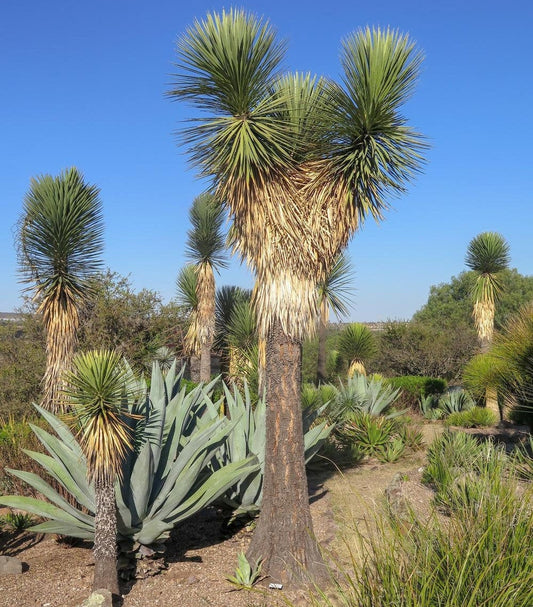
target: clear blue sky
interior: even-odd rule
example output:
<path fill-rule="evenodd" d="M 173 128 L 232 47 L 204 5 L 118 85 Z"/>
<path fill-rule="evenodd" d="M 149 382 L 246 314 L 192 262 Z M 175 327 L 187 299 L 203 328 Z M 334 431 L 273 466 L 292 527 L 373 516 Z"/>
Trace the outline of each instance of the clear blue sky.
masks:
<path fill-rule="evenodd" d="M 20 304 L 14 237 L 14 227 L 31 177 L 76 166 L 101 189 L 105 215 L 105 265 L 132 279 L 134 287 L 157 290 L 166 301 L 175 296 L 175 278 L 184 261 L 184 244 L 189 204 L 205 187 L 195 176 L 172 134 L 191 110 L 163 97 L 172 80 L 175 40 L 195 18 L 232 4 L 155 0 L 94 0 L 87 2 L 48 0 L 3 0 L 0 12 L 0 213 L 0 311 L 10 311 Z M 404 113 L 432 142 L 428 165 L 406 195 L 393 201 L 393 209 L 380 226 L 369 221 L 348 247 L 357 272 L 351 320 L 409 318 L 426 301 L 430 286 L 450 279 L 464 269 L 464 253 L 469 240 L 481 231 L 499 230 L 511 244 L 512 265 L 524 274 L 533 275 L 532 245 L 533 219 L 533 94 L 531 33 L 533 6 L 529 1 L 403 1 L 253 1 L 236 4 L 270 19 L 290 45 L 285 67 L 338 77 L 340 38 L 364 25 L 392 26 L 410 34 L 427 55 L 419 87 Z M 252 285 L 252 278 L 237 261 L 219 277 L 219 284 Z"/>

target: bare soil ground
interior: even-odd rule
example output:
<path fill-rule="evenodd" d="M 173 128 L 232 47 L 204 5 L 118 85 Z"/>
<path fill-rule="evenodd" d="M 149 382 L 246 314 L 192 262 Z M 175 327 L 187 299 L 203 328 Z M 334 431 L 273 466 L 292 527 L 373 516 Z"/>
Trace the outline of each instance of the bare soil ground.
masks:
<path fill-rule="evenodd" d="M 176 529 L 168 546 L 166 557 L 168 568 L 157 575 L 138 580 L 122 588 L 123 596 L 119 604 L 125 607 L 198 607 L 205 606 L 228 607 L 279 607 L 286 604 L 280 591 L 266 589 L 268 579 L 255 591 L 236 591 L 224 578 L 234 572 L 238 553 L 246 550 L 252 531 L 247 528 L 228 530 L 218 510 L 209 509 Z M 315 535 L 335 562 L 347 560 L 345 546 L 352 533 L 369 532 L 375 515 L 385 503 L 385 494 L 399 477 L 403 480 L 402 494 L 408 496 L 410 504 L 420 513 L 429 512 L 432 492 L 420 483 L 420 470 L 425 458 L 425 451 L 420 451 L 394 464 L 381 464 L 371 459 L 342 472 L 323 469 L 310 475 L 311 505 Z M 0 577 L 0 607 L 78 607 L 91 592 L 94 563 L 90 543 L 70 546 L 47 536 L 36 536 L 28 533 L 4 534 L 0 535 L 0 554 L 14 556 L 24 562 L 24 574 Z M 441 426 L 434 424 L 423 426 L 426 444 L 441 430 Z M 308 604 L 304 593 L 286 594 L 293 603 L 302 606 Z"/>

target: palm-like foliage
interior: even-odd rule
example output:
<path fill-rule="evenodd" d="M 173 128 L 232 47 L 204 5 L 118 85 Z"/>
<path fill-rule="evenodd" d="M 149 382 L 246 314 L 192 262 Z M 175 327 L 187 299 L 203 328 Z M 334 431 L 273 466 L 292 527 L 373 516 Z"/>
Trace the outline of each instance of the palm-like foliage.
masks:
<path fill-rule="evenodd" d="M 30 188 L 24 199 L 23 212 L 19 226 L 19 263 L 24 282 L 29 284 L 35 301 L 39 303 L 38 311 L 42 313 L 47 335 L 47 366 L 43 381 L 44 387 L 43 405 L 49 409 L 60 410 L 61 376 L 70 364 L 76 347 L 80 307 L 90 291 L 90 278 L 101 267 L 103 220 L 98 188 L 85 182 L 83 176 L 73 167 L 56 177 L 45 175 L 31 181 Z"/>
<path fill-rule="evenodd" d="M 533 303 L 522 309 L 508 324 L 504 333 L 498 337 L 491 354 L 498 362 L 497 368 L 501 387 L 505 395 L 515 399 L 520 410 L 530 413 L 533 408 Z"/>
<path fill-rule="evenodd" d="M 190 211 L 190 219 L 192 227 L 188 232 L 186 247 L 187 257 L 193 262 L 196 273 L 196 323 L 190 325 L 188 335 L 188 348 L 193 355 L 200 356 L 200 381 L 209 381 L 211 372 L 210 361 L 211 351 L 215 334 L 215 285 L 214 270 L 219 268 L 226 267 L 225 250 L 225 237 L 222 230 L 224 219 L 223 208 L 211 194 L 205 193 L 195 198 Z"/>
<path fill-rule="evenodd" d="M 257 333 L 257 322 L 255 312 L 250 301 L 245 300 L 237 303 L 231 316 L 227 336 L 229 355 L 229 376 L 240 385 L 245 378 L 257 391 L 257 386 L 259 371 L 259 351 Z"/>
<path fill-rule="evenodd" d="M 271 25 L 241 10 L 230 10 L 195 23 L 178 42 L 179 63 L 175 86 L 169 95 L 191 102 L 201 113 L 183 134 L 193 162 L 204 176 L 211 177 L 217 198 L 226 204 L 233 219 L 232 242 L 257 275 L 254 297 L 260 340 L 266 339 L 267 395 L 267 456 L 264 505 L 250 552 L 254 558 L 265 557 L 265 567 L 289 562 L 298 542 L 299 560 L 315 569 L 321 557 L 312 550 L 309 529 L 311 525 L 303 467 L 303 439 L 299 419 L 300 393 L 296 370 L 301 361 L 300 344 L 315 324 L 318 310 L 318 283 L 328 275 L 338 254 L 367 213 L 379 218 L 386 205 L 386 194 L 402 191 L 421 163 L 422 138 L 406 124 L 398 109 L 410 94 L 417 79 L 421 57 L 407 37 L 391 32 L 363 30 L 347 39 L 341 56 L 345 74 L 343 86 L 304 74 L 278 75 L 285 47 L 277 41 Z M 290 511 L 301 510 L 298 526 L 289 523 Z M 288 449 L 296 449 L 302 458 L 291 457 L 287 465 Z M 282 493 L 284 507 L 277 509 Z M 282 429 L 280 419 L 289 420 Z M 290 535 L 281 530 L 291 528 Z"/>
<path fill-rule="evenodd" d="M 65 390 L 75 423 L 79 426 L 79 441 L 87 459 L 88 476 L 90 480 L 101 481 L 114 480 L 120 473 L 122 463 L 131 445 L 131 439 L 127 424 L 124 419 L 124 414 L 127 410 L 128 399 L 127 385 L 134 386 L 131 372 L 123 363 L 120 354 L 114 351 L 102 350 L 76 354 L 73 360 L 73 370 L 67 376 L 67 386 Z"/>
<path fill-rule="evenodd" d="M 183 340 L 183 346 L 185 353 L 189 356 L 194 356 L 194 353 L 200 349 L 200 345 L 198 341 L 199 330 L 198 329 L 198 308 L 197 287 L 198 279 L 196 269 L 193 264 L 188 264 L 181 269 L 176 280 L 178 304 L 186 315 L 187 321 L 187 331 Z"/>
<path fill-rule="evenodd" d="M 353 283 L 354 273 L 353 267 L 349 259 L 345 253 L 340 253 L 337 257 L 331 271 L 325 279 L 318 285 L 321 308 L 322 311 L 322 303 L 326 303 L 325 310 L 325 314 L 320 316 L 327 322 L 329 321 L 329 311 L 331 310 L 338 316 L 345 317 L 349 314 L 348 305 L 354 293 Z"/>
<path fill-rule="evenodd" d="M 229 379 L 242 385 L 242 380 L 246 379 L 249 385 L 256 391 L 258 366 L 257 357 L 257 324 L 254 310 L 251 304 L 251 291 L 235 286 L 224 286 L 217 291 L 216 298 L 216 333 L 215 346 L 221 353 L 225 371 L 228 375 Z"/>
<path fill-rule="evenodd" d="M 370 330 L 364 325 L 360 323 L 352 323 L 345 327 L 339 336 L 338 347 L 340 353 L 343 358 L 349 365 L 348 376 L 351 377 L 356 373 L 366 374 L 365 365 L 377 352 L 377 348 L 374 336 Z"/>
<path fill-rule="evenodd" d="M 500 279 L 500 273 L 509 266 L 509 245 L 500 234 L 493 232 L 484 232 L 472 239 L 469 243 L 465 260 L 466 265 L 478 275 L 472 293 L 474 304 L 473 314 L 476 327 L 483 351 L 487 350 L 492 340 L 494 327 L 495 304 L 502 290 Z"/>
<path fill-rule="evenodd" d="M 236 306 L 242 302 L 250 301 L 251 295 L 251 291 L 233 285 L 219 287 L 216 293 L 215 308 L 216 322 L 215 320 L 216 333 L 214 346 L 218 351 L 223 351 L 227 348 L 228 342 L 228 332 L 233 314 Z"/>
<path fill-rule="evenodd" d="M 339 317 L 344 317 L 348 315 L 348 307 L 349 301 L 353 296 L 353 287 L 352 285 L 354 274 L 353 268 L 349 259 L 344 253 L 340 253 L 337 258 L 328 276 L 318 285 L 319 295 L 319 313 L 317 378 L 319 382 L 325 382 L 327 373 L 326 368 L 327 359 L 326 348 L 327 328 L 329 321 L 330 309 Z"/>
<path fill-rule="evenodd" d="M 77 354 L 73 360 L 73 371 L 69 373 L 66 392 L 74 420 L 79 427 L 80 445 L 87 462 L 87 474 L 89 479 L 94 481 L 96 503 L 94 547 L 95 564 L 94 589 L 106 588 L 113 593 L 118 594 L 118 579 L 116 566 L 117 552 L 117 525 L 114 480 L 120 475 L 123 463 L 131 446 L 130 430 L 123 417 L 128 407 L 128 390 L 135 386 L 131 372 L 123 363 L 120 355 L 116 352 L 103 350 Z"/>

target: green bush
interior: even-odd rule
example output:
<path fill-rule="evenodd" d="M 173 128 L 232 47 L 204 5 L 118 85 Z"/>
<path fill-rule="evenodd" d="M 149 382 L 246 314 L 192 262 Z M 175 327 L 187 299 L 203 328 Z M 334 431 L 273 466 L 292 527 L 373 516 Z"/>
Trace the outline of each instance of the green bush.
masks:
<path fill-rule="evenodd" d="M 28 486 L 19 479 L 6 473 L 6 468 L 21 468 L 31 471 L 40 471 L 40 467 L 36 463 L 26 452 L 26 450 L 34 451 L 39 449 L 40 445 L 30 426 L 30 422 L 39 425 L 41 422 L 33 418 L 23 418 L 18 420 L 11 416 L 6 420 L 0 420 L 0 494 L 13 493 L 35 497 L 37 492 Z"/>
<path fill-rule="evenodd" d="M 475 407 L 466 411 L 455 412 L 449 415 L 445 421 L 446 426 L 456 426 L 468 428 L 474 428 L 494 425 L 497 421 L 496 416 L 493 411 L 483 407 Z"/>
<path fill-rule="evenodd" d="M 444 379 L 422 376 L 402 376 L 390 378 L 387 381 L 391 386 L 397 389 L 401 389 L 401 393 L 398 402 L 398 406 L 404 407 L 408 407 L 412 409 L 417 409 L 420 399 L 429 396 L 438 396 L 444 393 L 447 388 L 447 383 Z"/>

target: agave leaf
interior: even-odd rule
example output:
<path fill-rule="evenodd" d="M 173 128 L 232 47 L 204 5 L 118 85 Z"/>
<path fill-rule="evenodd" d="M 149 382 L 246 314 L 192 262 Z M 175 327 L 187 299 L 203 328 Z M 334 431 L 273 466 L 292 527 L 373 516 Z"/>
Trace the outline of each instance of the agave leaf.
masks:
<path fill-rule="evenodd" d="M 7 468 L 7 471 L 14 476 L 19 478 L 34 488 L 49 500 L 79 520 L 91 526 L 93 519 L 89 515 L 85 514 L 71 505 L 45 481 L 35 473 L 15 470 Z"/>
<path fill-rule="evenodd" d="M 166 391 L 169 402 L 173 399 L 179 391 L 180 387 L 180 382 L 184 372 L 184 366 L 178 372 L 177 365 L 177 359 L 174 359 L 172 364 L 165 377 Z"/>
<path fill-rule="evenodd" d="M 64 469 L 66 473 L 70 475 L 78 486 L 82 487 L 87 484 L 85 458 L 82 454 L 78 457 L 78 449 L 70 449 L 69 445 L 40 427 L 30 424 L 31 429 L 49 453 Z"/>
<path fill-rule="evenodd" d="M 85 459 L 82 449 L 67 425 L 57 416 L 38 405 L 34 404 L 35 408 L 39 413 L 47 422 L 51 428 L 53 428 L 61 440 L 78 456 L 83 459 Z"/>
<path fill-rule="evenodd" d="M 33 514 L 65 523 L 91 531 L 91 526 L 79 520 L 62 509 L 48 502 L 24 496 L 0 496 L 0 504 L 12 508 L 18 509 Z"/>
<path fill-rule="evenodd" d="M 71 525 L 57 521 L 47 521 L 31 527 L 28 530 L 38 533 L 49 533 L 90 540 L 94 540 L 94 531 L 87 529 L 83 529 L 80 527 Z"/>
<path fill-rule="evenodd" d="M 94 489 L 87 483 L 85 460 L 79 461 L 76 456 L 69 460 L 66 465 L 45 454 L 23 449 L 24 452 L 42 466 L 44 470 L 64 487 L 68 492 L 72 494 L 81 505 L 92 511 L 95 509 Z M 77 478 L 71 476 L 74 471 Z M 81 475 L 80 472 L 86 472 Z M 12 471 L 14 473 L 20 471 Z"/>
<path fill-rule="evenodd" d="M 155 470 L 154 461 L 151 442 L 145 441 L 138 456 L 129 481 L 129 486 L 135 509 L 138 519 L 141 520 L 145 517 L 149 506 L 149 502 L 152 489 Z"/>
<path fill-rule="evenodd" d="M 211 447 L 218 447 L 219 443 L 224 440 L 230 428 L 234 427 L 236 421 L 230 425 L 227 419 L 223 418 L 219 418 L 203 431 L 197 432 L 185 446 L 181 451 L 163 485 L 161 489 L 157 491 L 158 495 L 149 512 L 149 516 L 153 516 L 162 506 L 169 499 L 175 500 L 181 493 L 186 494 L 190 486 L 185 482 L 186 474 L 190 477 L 190 469 L 198 469 L 194 464 L 198 460 L 201 469 L 204 464 L 204 454 Z M 175 488 L 178 478 L 180 478 L 179 489 Z"/>
<path fill-rule="evenodd" d="M 255 456 L 251 456 L 243 461 L 230 464 L 216 471 L 203 483 L 199 489 L 186 500 L 178 505 L 169 515 L 176 523 L 191 515 L 187 512 L 194 507 L 194 511 L 197 511 L 213 501 L 233 485 L 238 480 L 256 472 L 259 468 L 259 464 Z"/>
<path fill-rule="evenodd" d="M 175 522 L 165 521 L 157 519 L 150 519 L 145 522 L 139 532 L 133 535 L 133 539 L 141 544 L 146 545 L 152 544 L 155 541 L 165 537 L 170 530 L 175 526 Z"/>
<path fill-rule="evenodd" d="M 304 436 L 305 458 L 307 464 L 316 454 L 334 427 L 333 425 L 328 425 L 326 421 L 325 421 L 309 429 Z"/>

